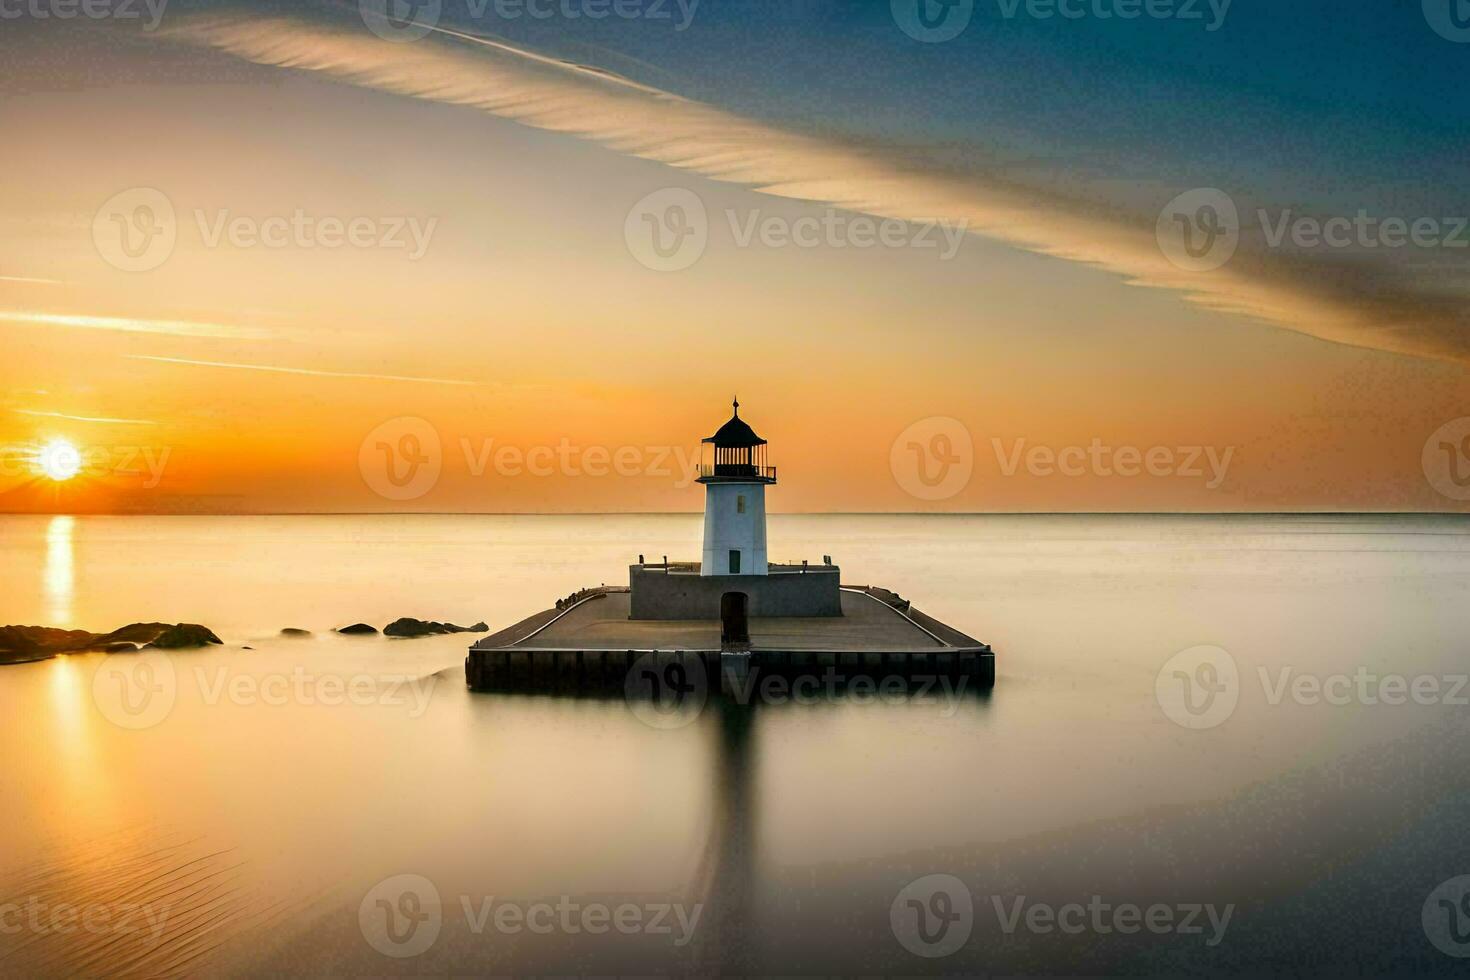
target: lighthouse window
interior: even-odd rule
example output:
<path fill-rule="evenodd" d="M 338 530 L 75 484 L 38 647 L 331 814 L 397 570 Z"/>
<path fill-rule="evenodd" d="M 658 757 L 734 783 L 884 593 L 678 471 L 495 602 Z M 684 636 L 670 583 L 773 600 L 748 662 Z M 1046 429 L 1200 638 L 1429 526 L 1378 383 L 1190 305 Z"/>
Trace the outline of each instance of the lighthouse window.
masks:
<path fill-rule="evenodd" d="M 729 550 L 729 574 L 739 574 L 741 569 L 740 567 L 741 563 L 740 560 L 741 554 L 739 550 Z"/>
<path fill-rule="evenodd" d="M 746 499 L 744 494 L 738 494 L 736 500 L 736 512 L 743 515 L 746 511 Z"/>

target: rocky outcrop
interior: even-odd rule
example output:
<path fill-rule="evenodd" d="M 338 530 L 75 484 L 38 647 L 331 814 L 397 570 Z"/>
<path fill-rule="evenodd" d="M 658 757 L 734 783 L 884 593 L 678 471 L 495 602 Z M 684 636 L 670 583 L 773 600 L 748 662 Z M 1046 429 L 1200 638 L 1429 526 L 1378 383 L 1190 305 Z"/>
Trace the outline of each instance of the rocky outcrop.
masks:
<path fill-rule="evenodd" d="M 199 647 L 211 644 L 222 644 L 221 640 L 208 628 L 198 624 L 179 623 L 167 628 L 153 639 L 150 646 L 165 649 L 177 649 Z"/>
<path fill-rule="evenodd" d="M 296 638 L 307 637 L 312 635 L 310 630 L 289 627 L 281 629 L 280 635 L 284 637 L 291 637 Z"/>
<path fill-rule="evenodd" d="M 470 627 L 459 626 L 454 624 L 419 620 L 405 617 L 395 620 L 383 629 L 384 635 L 398 637 L 414 637 L 441 634 L 471 632 L 488 632 L 488 625 L 481 621 Z"/>
<path fill-rule="evenodd" d="M 355 635 L 365 635 L 378 633 L 378 630 L 373 626 L 363 623 L 358 623 L 340 628 L 334 631 L 340 634 Z"/>
<path fill-rule="evenodd" d="M 198 624 L 134 623 L 103 634 L 86 631 L 22 625 L 0 626 L 0 663 L 14 663 L 45 659 L 60 654 L 88 651 L 115 653 L 133 652 L 145 646 L 167 649 L 195 648 L 222 642 L 210 629 Z"/>

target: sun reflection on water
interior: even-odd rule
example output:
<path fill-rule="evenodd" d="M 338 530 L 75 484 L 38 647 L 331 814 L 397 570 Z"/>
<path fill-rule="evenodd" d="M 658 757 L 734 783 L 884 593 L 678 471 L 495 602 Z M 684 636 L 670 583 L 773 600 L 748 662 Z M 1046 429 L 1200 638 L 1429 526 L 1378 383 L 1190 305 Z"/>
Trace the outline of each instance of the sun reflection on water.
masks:
<path fill-rule="evenodd" d="M 51 518 L 46 531 L 47 549 L 44 576 L 45 593 L 47 600 L 48 616 L 47 625 L 65 628 L 72 628 L 73 605 L 75 585 L 73 542 L 75 518 L 68 515 L 56 515 Z"/>

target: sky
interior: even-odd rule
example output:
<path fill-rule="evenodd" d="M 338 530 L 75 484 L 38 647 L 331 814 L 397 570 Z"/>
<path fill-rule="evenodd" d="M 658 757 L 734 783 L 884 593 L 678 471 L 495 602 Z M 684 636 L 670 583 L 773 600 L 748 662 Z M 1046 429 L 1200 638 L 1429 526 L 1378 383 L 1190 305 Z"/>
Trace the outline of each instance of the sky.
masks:
<path fill-rule="evenodd" d="M 88 17 L 62 0 L 2 0 L 0 17 L 0 125 L 7 156 L 0 201 L 0 512 L 125 513 L 687 511 L 703 505 L 692 467 L 736 395 L 779 470 L 771 511 L 1463 511 L 1470 507 L 1469 100 L 1463 94 L 1470 30 L 1447 0 L 1359 4 L 1249 0 L 899 0 L 865 3 L 638 0 L 448 0 L 362 4 L 95 0 Z"/>

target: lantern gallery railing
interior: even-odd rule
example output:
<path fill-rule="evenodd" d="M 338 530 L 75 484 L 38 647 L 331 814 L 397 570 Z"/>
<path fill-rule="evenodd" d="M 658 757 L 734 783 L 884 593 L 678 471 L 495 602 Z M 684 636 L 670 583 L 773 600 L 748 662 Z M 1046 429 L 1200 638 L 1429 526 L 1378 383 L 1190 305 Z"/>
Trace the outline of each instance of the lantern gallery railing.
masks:
<path fill-rule="evenodd" d="M 701 477 L 742 477 L 776 481 L 777 467 L 737 463 L 718 463 L 714 464 L 700 464 L 699 473 Z"/>

